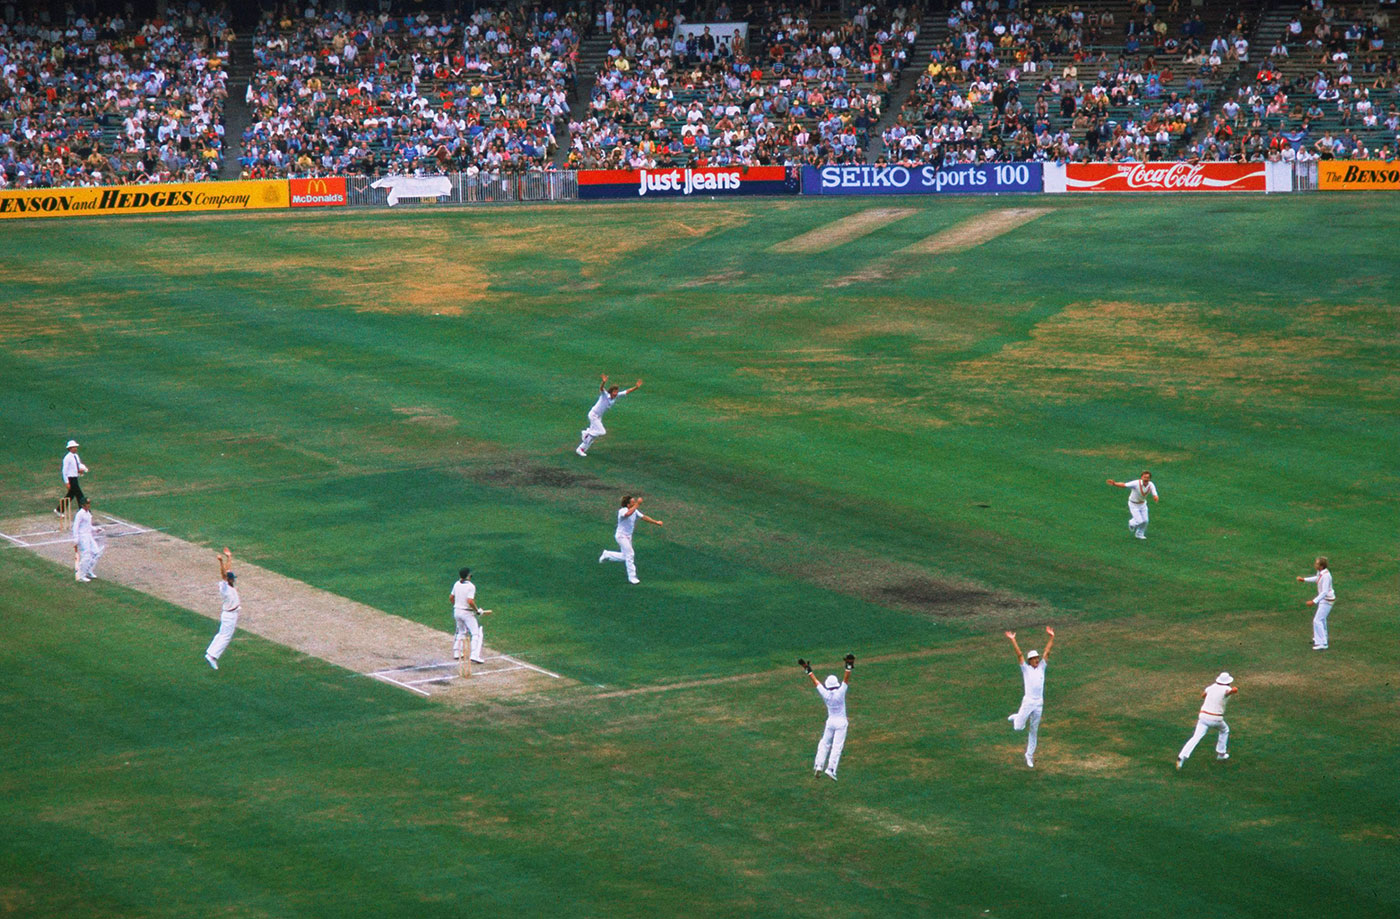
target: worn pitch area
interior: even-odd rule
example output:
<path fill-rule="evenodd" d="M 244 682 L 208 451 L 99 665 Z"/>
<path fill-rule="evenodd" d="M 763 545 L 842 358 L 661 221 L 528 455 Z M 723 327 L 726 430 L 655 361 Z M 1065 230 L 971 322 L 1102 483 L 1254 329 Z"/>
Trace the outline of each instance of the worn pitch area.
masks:
<path fill-rule="evenodd" d="M 1010 208 L 990 212 L 973 217 L 911 245 L 900 251 L 911 254 L 932 254 L 969 249 L 990 241 L 1051 211 L 1046 208 Z"/>
<path fill-rule="evenodd" d="M 777 243 L 770 247 L 770 251 L 781 253 L 820 253 L 848 243 L 865 236 L 889 224 L 905 218 L 917 212 L 915 208 L 899 207 L 877 207 L 855 213 L 787 240 Z"/>
<path fill-rule="evenodd" d="M 482 664 L 473 666 L 470 676 L 463 677 L 451 657 L 452 635 L 314 587 L 234 557 L 242 608 L 238 629 L 426 697 L 466 703 L 561 688 L 575 682 L 485 646 Z M 99 513 L 94 515 L 103 529 L 107 547 L 97 566 L 98 577 L 151 595 L 218 621 L 220 613 L 217 563 L 212 550 L 155 530 Z M 0 533 L 9 549 L 26 549 L 73 569 L 74 542 L 56 527 L 56 518 L 40 516 L 0 522 Z M 237 661 L 237 637 L 224 663 Z M 489 637 L 491 618 L 482 620 Z M 190 649 L 191 656 L 201 654 L 203 647 Z"/>

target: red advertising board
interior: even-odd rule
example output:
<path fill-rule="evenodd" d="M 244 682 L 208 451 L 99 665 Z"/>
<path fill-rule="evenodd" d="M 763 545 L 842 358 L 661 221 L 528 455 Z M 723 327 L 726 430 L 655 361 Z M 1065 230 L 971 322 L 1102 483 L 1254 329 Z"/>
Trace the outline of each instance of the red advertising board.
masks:
<path fill-rule="evenodd" d="M 342 177 L 327 177 L 329 178 L 290 179 L 290 203 L 292 207 L 345 206 L 347 201 L 346 179 Z"/>
<path fill-rule="evenodd" d="M 1145 163 L 1087 163 L 1066 165 L 1066 191 L 1084 191 L 1217 192 L 1266 191 L 1266 168 L 1264 163 L 1206 162 L 1194 164 L 1179 162 L 1149 162 Z"/>
<path fill-rule="evenodd" d="M 668 167 L 638 170 L 581 170 L 578 175 L 580 198 L 629 197 L 671 197 L 751 194 L 796 194 L 799 186 L 797 171 L 780 166 L 729 166 L 725 167 Z"/>

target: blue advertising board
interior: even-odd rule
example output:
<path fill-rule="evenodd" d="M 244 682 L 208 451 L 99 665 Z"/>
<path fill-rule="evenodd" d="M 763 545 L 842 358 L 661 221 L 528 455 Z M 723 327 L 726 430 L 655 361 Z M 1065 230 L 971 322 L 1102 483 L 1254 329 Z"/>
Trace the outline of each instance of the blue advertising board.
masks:
<path fill-rule="evenodd" d="M 1043 191 L 1043 164 L 1036 162 L 977 163 L 939 167 L 930 165 L 914 166 L 835 165 L 802 168 L 802 194 L 807 195 L 896 195 L 1035 193 Z"/>

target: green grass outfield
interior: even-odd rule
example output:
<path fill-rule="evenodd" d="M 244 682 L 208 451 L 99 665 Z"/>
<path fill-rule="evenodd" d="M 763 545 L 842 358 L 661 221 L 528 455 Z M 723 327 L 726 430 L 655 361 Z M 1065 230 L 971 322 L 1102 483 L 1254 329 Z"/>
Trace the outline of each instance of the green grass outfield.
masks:
<path fill-rule="evenodd" d="M 243 634 L 214 674 L 200 658 L 212 621 L 106 582 L 85 585 L 21 549 L 0 551 L 0 916 L 509 916 L 1392 917 L 1400 914 L 1397 572 L 1400 386 L 1400 198 L 1378 196 L 1048 199 L 1046 216 L 973 249 L 913 259 L 888 253 L 1018 199 L 895 200 L 916 213 L 826 253 L 774 254 L 767 247 L 888 200 L 753 200 L 527 208 L 11 222 L 0 225 L 0 506 L 8 516 L 42 512 L 55 498 L 63 442 L 78 437 L 98 508 L 213 546 L 332 592 L 448 630 L 445 594 L 459 564 L 474 566 L 493 644 L 582 682 L 573 691 L 455 710 Z M 840 783 L 810 778 L 824 710 L 792 660 L 814 654 L 825 672 L 848 650 L 860 654 Z M 1021 692 L 1004 627 L 1039 647 L 1045 622 L 1058 628 L 1036 771 L 1005 721 Z M 1180 775 L 1171 761 L 1192 728 L 1198 692 L 1223 668 L 1238 674 L 1229 764 L 1214 763 L 1208 740 Z M 639 588 L 598 564 L 621 492 L 640 492 L 667 526 L 638 533 Z M 1310 653 L 1309 589 L 1292 581 L 1327 553 L 1338 582 L 1331 652 Z M 601 372 L 647 386 L 607 415 L 609 431 L 585 461 L 571 453 Z M 1162 489 L 1145 544 L 1129 538 L 1124 492 L 1104 485 L 1148 466 Z M 666 693 L 620 691 L 696 681 Z"/>

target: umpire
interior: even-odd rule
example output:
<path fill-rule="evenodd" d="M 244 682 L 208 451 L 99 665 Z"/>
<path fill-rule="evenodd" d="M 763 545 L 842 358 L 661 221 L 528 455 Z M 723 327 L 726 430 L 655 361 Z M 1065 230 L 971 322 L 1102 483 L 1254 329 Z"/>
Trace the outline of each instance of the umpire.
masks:
<path fill-rule="evenodd" d="M 69 506 L 76 512 L 77 508 L 81 507 L 85 500 L 79 481 L 81 476 L 89 470 L 81 461 L 77 452 L 79 442 L 70 439 L 67 444 L 67 453 L 63 455 L 61 470 L 62 479 L 67 488 L 66 496 L 70 502 Z M 56 506 L 55 513 L 59 513 L 60 509 Z"/>

